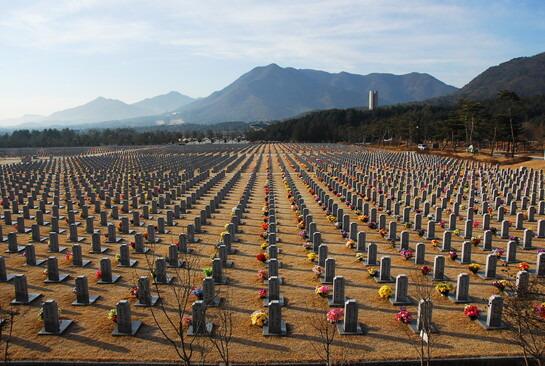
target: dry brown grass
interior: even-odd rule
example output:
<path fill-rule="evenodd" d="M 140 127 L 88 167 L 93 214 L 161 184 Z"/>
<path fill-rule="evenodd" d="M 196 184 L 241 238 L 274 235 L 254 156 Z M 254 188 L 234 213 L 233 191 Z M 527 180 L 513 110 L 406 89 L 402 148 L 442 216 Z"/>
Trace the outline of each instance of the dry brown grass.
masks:
<path fill-rule="evenodd" d="M 144 325 L 136 337 L 114 337 L 110 335 L 115 326 L 106 316 L 120 299 L 128 299 L 133 305 L 136 300 L 129 298 L 128 288 L 134 285 L 139 276 L 148 274 L 144 256 L 131 254 L 131 258 L 139 260 L 135 269 L 114 268 L 114 273 L 123 276 L 115 285 L 97 285 L 94 276 L 102 256 L 110 257 L 114 265 L 117 245 L 103 243 L 110 250 L 104 255 L 89 255 L 90 237 L 79 228 L 80 235 L 87 237 L 83 245 L 84 257 L 93 261 L 87 268 L 73 268 L 64 259 L 64 254 L 57 254 L 61 273 L 70 273 L 70 279 L 60 284 L 43 284 L 42 267 L 23 267 L 24 259 L 21 255 L 4 254 L 9 273 L 26 273 L 30 292 L 41 292 L 44 296 L 28 308 L 28 313 L 17 321 L 10 350 L 10 359 L 114 360 L 163 361 L 177 359 L 174 351 L 165 340 L 147 309 L 132 307 L 134 320 L 143 320 Z M 261 329 L 250 325 L 250 313 L 264 307 L 256 292 L 265 287 L 255 274 L 264 266 L 254 258 L 260 251 L 260 232 L 265 164 L 261 168 L 251 199 L 240 243 L 232 244 L 239 252 L 230 258 L 236 265 L 225 272 L 229 278 L 228 291 L 221 289 L 223 295 L 228 294 L 222 306 L 231 308 L 234 321 L 233 340 L 230 346 L 232 360 L 249 363 L 275 361 L 306 361 L 319 359 L 307 342 L 316 338 L 301 321 L 314 311 L 310 305 L 314 287 L 319 284 L 311 271 L 313 264 L 307 260 L 283 186 L 277 162 L 273 159 L 273 169 L 277 198 L 277 213 L 282 267 L 279 271 L 285 282 L 281 287 L 281 294 L 287 298 L 287 307 L 282 309 L 282 317 L 288 323 L 289 337 L 264 338 Z M 359 319 L 365 330 L 365 336 L 337 336 L 333 344 L 333 356 L 335 360 L 375 360 L 417 358 L 395 318 L 398 309 L 376 295 L 380 285 L 368 276 L 365 268 L 344 245 L 345 241 L 327 220 L 302 183 L 290 169 L 298 187 L 302 193 L 329 248 L 330 256 L 336 259 L 337 273 L 347 279 L 346 295 L 359 302 Z M 486 331 L 463 315 L 463 305 L 455 305 L 433 291 L 434 321 L 440 330 L 433 352 L 434 357 L 501 355 L 519 354 L 518 349 L 508 343 L 502 331 Z M 208 266 L 208 258 L 224 224 L 230 221 L 231 208 L 237 204 L 248 175 L 243 172 L 243 177 L 228 196 L 211 225 L 205 227 L 207 233 L 198 236 L 204 245 L 189 244 L 201 254 L 199 267 Z M 58 302 L 64 319 L 73 319 L 74 323 L 63 336 L 37 336 L 42 325 L 37 319 L 41 301 L 52 298 Z M 378 257 L 389 255 L 392 259 L 392 275 L 413 273 L 418 267 L 405 260 L 376 233 L 370 231 L 360 222 L 358 226 L 368 232 L 367 240 L 378 244 Z M 74 279 L 78 275 L 87 275 L 91 293 L 102 295 L 95 306 L 72 307 Z M 216 190 L 174 226 L 172 234 L 158 236 L 163 240 L 153 255 L 166 255 L 168 246 L 194 217 Z M 484 310 L 483 299 L 497 292 L 489 282 L 472 275 L 470 293 Z M 14 296 L 12 284 L 0 283 L 0 304 L 5 307 Z M 466 271 L 466 266 L 447 260 L 446 274 L 454 281 L 458 273 Z M 534 266 L 536 253 L 519 251 L 518 257 Z M 215 350 L 208 353 L 210 345 L 202 344 L 207 361 L 221 361 Z M 487 253 L 473 249 L 473 261 L 483 264 Z M 441 253 L 427 244 L 427 260 L 430 265 L 435 255 Z M 45 243 L 36 246 L 37 258 L 47 258 Z M 505 248 L 507 241 L 494 238 L 494 247 Z M 454 236 L 453 247 L 460 250 L 462 239 Z M 411 247 L 421 240 L 411 231 Z M 535 246 L 545 248 L 544 239 L 535 239 Z M 516 268 L 499 266 L 498 271 L 505 270 L 512 274 Z M 173 301 L 165 286 L 162 295 Z M 71 247 L 62 234 L 60 244 Z M 24 235 L 19 235 L 19 245 L 25 245 Z M 209 313 L 212 319 L 218 311 L 212 308 Z M 415 305 L 408 307 L 416 316 Z M 124 236 L 125 242 L 132 241 L 131 236 Z M 522 232 L 513 231 L 514 235 L 522 236 Z M 352 222 L 358 219 L 350 212 Z M 269 144 L 264 150 L 273 151 Z M 4 226 L 4 234 L 10 230 Z M 105 228 L 96 226 L 104 232 Z"/>

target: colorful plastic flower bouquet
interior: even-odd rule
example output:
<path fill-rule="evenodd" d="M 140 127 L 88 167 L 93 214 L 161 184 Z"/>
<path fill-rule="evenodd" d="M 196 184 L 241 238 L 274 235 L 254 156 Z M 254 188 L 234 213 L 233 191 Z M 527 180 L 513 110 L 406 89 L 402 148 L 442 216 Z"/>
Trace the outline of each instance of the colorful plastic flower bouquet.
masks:
<path fill-rule="evenodd" d="M 480 265 L 476 263 L 472 263 L 468 265 L 468 270 L 475 274 L 481 269 L 481 265 Z"/>
<path fill-rule="evenodd" d="M 504 252 L 505 253 L 503 249 L 494 249 L 492 253 L 493 254 L 497 256 L 499 259 L 499 257 L 503 256 Z"/>
<path fill-rule="evenodd" d="M 413 250 L 409 249 L 405 249 L 400 251 L 400 255 L 406 260 L 412 259 L 414 254 Z"/>
<path fill-rule="evenodd" d="M 257 260 L 263 263 L 267 261 L 268 259 L 268 253 L 259 253 L 256 257 Z"/>
<path fill-rule="evenodd" d="M 377 270 L 373 268 L 367 268 L 368 275 L 371 277 L 376 277 L 378 274 L 378 270 Z"/>
<path fill-rule="evenodd" d="M 425 265 L 421 267 L 420 270 L 422 274 L 423 275 L 425 276 L 430 274 L 432 270 L 431 268 Z"/>
<path fill-rule="evenodd" d="M 450 283 L 448 282 L 438 282 L 435 287 L 436 291 L 440 293 L 443 296 L 448 296 L 449 292 L 454 290 L 454 286 Z"/>
<path fill-rule="evenodd" d="M 206 267 L 208 268 L 203 268 L 202 271 L 206 277 L 208 277 L 212 276 L 213 271 L 211 267 Z"/>
<path fill-rule="evenodd" d="M 386 299 L 393 295 L 394 292 L 393 291 L 388 285 L 382 285 L 378 291 L 379 296 L 382 298 Z"/>
<path fill-rule="evenodd" d="M 363 261 L 365 256 L 364 255 L 363 253 L 357 253 L 355 256 L 358 261 Z"/>
<path fill-rule="evenodd" d="M 314 274 L 318 277 L 320 277 L 324 271 L 324 269 L 323 267 L 319 265 L 315 265 L 312 270 Z"/>
<path fill-rule="evenodd" d="M 431 241 L 432 246 L 434 247 L 438 247 L 439 243 L 439 241 L 435 239 Z"/>
<path fill-rule="evenodd" d="M 307 254 L 307 258 L 310 262 L 314 262 L 318 257 L 317 253 L 311 252 Z"/>
<path fill-rule="evenodd" d="M 480 244 L 481 240 L 479 237 L 472 237 L 471 240 L 471 244 L 475 247 L 476 247 Z"/>
<path fill-rule="evenodd" d="M 323 298 L 327 298 L 329 294 L 330 290 L 330 288 L 331 287 L 323 285 L 325 286 L 316 286 L 315 289 L 315 293 L 321 297 Z"/>
<path fill-rule="evenodd" d="M 545 318 L 545 302 L 541 302 L 543 303 L 535 304 L 534 307 L 534 312 L 540 317 Z"/>
<path fill-rule="evenodd" d="M 412 318 L 411 314 L 407 309 L 406 307 L 402 306 L 401 308 L 400 306 L 400 310 L 396 315 L 396 320 L 401 322 L 405 324 L 409 324 L 411 322 Z"/>
<path fill-rule="evenodd" d="M 129 293 L 132 298 L 138 298 L 138 287 L 134 286 L 129 289 Z"/>
<path fill-rule="evenodd" d="M 465 306 L 464 311 L 464 315 L 465 315 L 471 319 L 472 321 L 477 319 L 480 314 L 480 309 L 475 305 L 471 305 L 469 304 Z"/>
<path fill-rule="evenodd" d="M 108 320 L 109 318 L 112 322 L 117 323 L 117 309 L 111 309 L 108 314 Z"/>
<path fill-rule="evenodd" d="M 260 280 L 265 280 L 269 278 L 269 274 L 268 270 L 258 270 L 258 271 L 257 275 Z"/>
<path fill-rule="evenodd" d="M 517 268 L 522 271 L 528 271 L 530 267 L 527 262 L 522 262 L 517 265 Z"/>
<path fill-rule="evenodd" d="M 506 280 L 497 280 L 499 281 L 495 281 L 491 284 L 499 290 L 499 292 L 504 292 L 506 287 L 507 287 L 508 283 Z"/>
<path fill-rule="evenodd" d="M 258 294 L 261 299 L 263 299 L 267 297 L 268 295 L 268 290 L 266 289 L 260 289 L 259 291 L 258 289 Z"/>
<path fill-rule="evenodd" d="M 350 249 L 354 249 L 354 248 L 356 244 L 354 240 L 350 239 L 348 241 L 347 239 L 346 245 L 345 243 L 346 248 Z"/>
<path fill-rule="evenodd" d="M 449 252 L 449 258 L 452 260 L 456 260 L 458 257 L 458 255 L 456 251 L 453 250 Z"/>
<path fill-rule="evenodd" d="M 326 318 L 328 322 L 333 324 L 336 323 L 342 319 L 344 315 L 344 309 L 340 308 L 333 308 L 327 312 Z"/>
<path fill-rule="evenodd" d="M 266 323 L 268 319 L 268 315 L 264 312 L 260 310 L 256 310 L 258 311 L 253 312 L 251 316 L 251 321 L 252 325 L 256 325 L 260 327 L 263 327 L 265 323 Z"/>
<path fill-rule="evenodd" d="M 192 291 L 191 294 L 192 295 L 198 299 L 198 300 L 202 300 L 203 298 L 203 291 L 202 287 L 197 287 L 195 286 Z"/>

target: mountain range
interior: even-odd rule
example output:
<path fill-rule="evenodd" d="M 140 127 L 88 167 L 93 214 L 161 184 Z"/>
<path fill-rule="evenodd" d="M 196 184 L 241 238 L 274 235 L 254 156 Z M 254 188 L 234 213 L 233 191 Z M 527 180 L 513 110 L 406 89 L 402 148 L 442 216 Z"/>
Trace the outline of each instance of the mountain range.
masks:
<path fill-rule="evenodd" d="M 531 57 L 520 57 L 490 68 L 479 75 L 461 89 L 448 85 L 425 73 L 411 73 L 403 75 L 376 73 L 361 75 L 344 72 L 336 73 L 307 69 L 284 68 L 274 64 L 254 68 L 224 88 L 204 98 L 194 99 L 175 91 L 130 104 L 117 100 L 100 97 L 86 104 L 54 113 L 49 116 L 26 115 L 14 120 L 0 121 L 0 125 L 18 122 L 22 124 L 12 128 L 35 128 L 73 126 L 84 128 L 125 127 L 150 125 L 159 121 L 166 124 L 183 123 L 202 123 L 206 124 L 231 121 L 279 120 L 314 110 L 368 106 L 368 90 L 379 90 L 379 105 L 386 105 L 417 101 L 433 100 L 450 103 L 460 98 L 486 99 L 496 97 L 499 90 L 506 89 L 514 91 L 521 96 L 545 94 L 545 52 Z"/>

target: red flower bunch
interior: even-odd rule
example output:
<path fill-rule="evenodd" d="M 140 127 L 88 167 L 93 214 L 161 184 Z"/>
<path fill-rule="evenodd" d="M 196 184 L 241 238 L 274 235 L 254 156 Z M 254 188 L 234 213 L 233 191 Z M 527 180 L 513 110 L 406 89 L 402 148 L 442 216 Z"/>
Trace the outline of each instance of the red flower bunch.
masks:
<path fill-rule="evenodd" d="M 95 274 L 95 278 L 100 279 L 102 278 L 102 272 L 99 268 L 99 270 L 97 270 Z"/>
<path fill-rule="evenodd" d="M 265 262 L 267 259 L 266 255 L 263 253 L 261 253 L 257 255 L 256 258 L 258 261 Z"/>
<path fill-rule="evenodd" d="M 406 324 L 410 323 L 412 319 L 411 313 L 409 311 L 408 312 L 406 307 L 402 306 L 401 308 L 400 306 L 400 310 L 396 315 L 396 320 Z"/>
<path fill-rule="evenodd" d="M 464 309 L 464 315 L 468 316 L 471 320 L 475 320 L 480 314 L 480 309 L 475 305 L 466 305 Z"/>
<path fill-rule="evenodd" d="M 268 230 L 269 226 L 269 225 L 265 223 L 261 225 L 261 228 L 264 230 Z"/>

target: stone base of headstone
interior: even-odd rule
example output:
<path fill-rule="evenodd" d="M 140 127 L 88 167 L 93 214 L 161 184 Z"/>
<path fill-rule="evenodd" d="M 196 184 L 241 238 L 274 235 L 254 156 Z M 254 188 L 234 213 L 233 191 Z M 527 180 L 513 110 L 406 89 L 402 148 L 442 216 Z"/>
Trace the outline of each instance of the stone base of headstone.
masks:
<path fill-rule="evenodd" d="M 193 329 L 193 325 L 190 325 L 188 329 L 187 334 L 189 336 L 209 336 L 212 334 L 213 328 L 213 323 L 211 322 L 207 322 L 205 325 L 205 334 L 199 333 L 195 333 Z"/>
<path fill-rule="evenodd" d="M 178 260 L 180 261 L 177 261 L 177 265 L 173 265 L 168 262 L 166 263 L 166 267 L 169 268 L 182 268 L 186 262 Z"/>
<path fill-rule="evenodd" d="M 361 326 L 359 323 L 356 326 L 356 331 L 354 332 L 349 332 L 345 331 L 343 322 L 341 321 L 336 324 L 338 332 L 341 335 L 362 335 L 364 334 Z"/>
<path fill-rule="evenodd" d="M 487 277 L 485 271 L 478 271 L 477 274 L 480 278 L 487 280 L 494 279 L 498 279 L 501 277 L 496 274 L 494 277 Z"/>
<path fill-rule="evenodd" d="M 277 275 L 278 280 L 278 284 L 280 285 L 283 284 L 283 280 L 282 277 L 278 276 Z M 265 279 L 264 282 L 264 284 L 268 284 L 269 283 L 268 279 Z"/>
<path fill-rule="evenodd" d="M 226 276 L 222 276 L 221 281 L 218 281 L 214 280 L 214 284 L 217 285 L 226 285 L 228 282 L 228 280 Z"/>
<path fill-rule="evenodd" d="M 116 237 L 113 241 L 110 237 L 106 242 L 107 243 L 119 243 L 124 239 L 120 237 Z"/>
<path fill-rule="evenodd" d="M 438 282 L 449 281 L 449 277 L 448 277 L 444 275 L 443 276 L 442 278 L 434 278 L 433 274 L 431 274 L 427 276 L 431 279 L 432 282 Z"/>
<path fill-rule="evenodd" d="M 506 329 L 508 328 L 506 324 L 502 322 L 501 323 L 498 327 L 492 327 L 488 326 L 487 321 L 487 316 L 485 315 L 480 315 L 476 320 L 484 329 L 489 330 L 499 330 Z"/>
<path fill-rule="evenodd" d="M 162 232 L 158 232 L 158 234 L 169 234 L 170 232 L 170 230 L 166 229 L 161 233 Z"/>
<path fill-rule="evenodd" d="M 59 322 L 59 328 L 58 332 L 49 332 L 44 329 L 46 328 L 42 328 L 38 333 L 38 335 L 60 335 L 67 329 L 69 325 L 73 323 L 73 320 L 60 319 Z"/>
<path fill-rule="evenodd" d="M 534 269 L 529 269 L 528 272 L 533 275 L 536 276 L 537 276 L 537 271 Z M 540 276 L 538 277 L 542 277 L 544 276 Z"/>
<path fill-rule="evenodd" d="M 6 249 L 5 253 L 18 253 L 25 250 L 25 247 L 21 246 L 17 246 L 17 249 L 15 251 L 7 250 Z"/>
<path fill-rule="evenodd" d="M 232 242 L 235 243 L 239 243 L 240 241 L 240 239 L 238 238 L 232 238 Z"/>
<path fill-rule="evenodd" d="M 41 243 L 47 241 L 47 238 L 45 237 L 41 237 L 37 240 L 31 240 L 29 241 L 34 242 Z"/>
<path fill-rule="evenodd" d="M 100 254 L 105 252 L 109 249 L 107 248 L 102 248 L 102 246 L 100 251 L 96 251 L 92 250 L 88 253 L 92 254 Z"/>
<path fill-rule="evenodd" d="M 343 308 L 345 304 L 345 303 L 348 299 L 347 297 L 343 297 L 345 298 L 339 303 L 334 303 L 333 301 L 333 297 L 334 296 L 330 295 L 328 297 L 328 303 L 330 307 L 339 307 Z"/>
<path fill-rule="evenodd" d="M 31 229 L 29 229 L 25 228 L 23 231 L 23 232 L 20 233 L 25 234 L 31 233 Z"/>
<path fill-rule="evenodd" d="M 462 262 L 462 258 L 461 256 L 457 256 L 459 257 L 455 259 L 456 262 L 463 265 L 468 265 L 472 262 Z"/>
<path fill-rule="evenodd" d="M 415 319 L 413 319 L 408 325 L 412 330 L 415 334 L 420 334 L 421 332 L 422 331 L 418 330 Z M 438 333 L 438 331 L 434 324 L 431 324 L 430 328 L 430 333 Z"/>
<path fill-rule="evenodd" d="M 326 280 L 325 276 L 321 276 L 320 278 L 320 282 L 324 285 L 329 285 L 333 284 L 333 280 L 330 281 Z"/>
<path fill-rule="evenodd" d="M 142 252 L 135 251 L 132 253 L 137 254 L 146 254 L 150 249 L 146 247 L 144 247 L 142 251 Z"/>
<path fill-rule="evenodd" d="M 4 281 L 5 280 L 0 280 L 0 282 L 9 282 L 18 274 L 6 274 L 6 280 Z"/>
<path fill-rule="evenodd" d="M 536 250 L 537 248 L 533 246 L 529 247 L 524 247 L 522 242 L 518 244 L 518 248 L 519 247 L 524 250 Z"/>
<path fill-rule="evenodd" d="M 30 265 L 25 263 L 25 264 L 22 265 L 24 266 L 39 266 L 46 262 L 46 260 L 40 260 L 36 259 L 34 265 Z"/>
<path fill-rule="evenodd" d="M 222 268 L 232 268 L 234 265 L 235 264 L 231 261 L 226 261 L 224 267 Z"/>
<path fill-rule="evenodd" d="M 63 229 L 59 229 L 57 232 L 58 234 L 62 234 L 66 232 L 67 231 Z M 61 220 L 59 217 L 59 222 Z"/>
<path fill-rule="evenodd" d="M 169 275 L 165 276 L 165 281 L 163 282 L 159 282 L 154 279 L 153 284 L 171 284 L 173 280 L 173 276 L 167 276 Z"/>
<path fill-rule="evenodd" d="M 273 333 L 269 332 L 269 328 L 268 324 L 265 324 L 263 327 L 263 336 L 286 336 L 287 334 L 287 325 L 285 321 L 283 320 L 281 320 L 281 322 L 280 333 Z"/>
<path fill-rule="evenodd" d="M 373 277 L 376 282 L 379 283 L 394 283 L 396 282 L 394 278 L 391 275 L 389 279 L 385 279 L 383 280 L 378 276 L 375 277 Z"/>
<path fill-rule="evenodd" d="M 89 295 L 89 302 L 87 303 L 79 303 L 77 300 L 73 302 L 72 303 L 73 306 L 85 306 L 93 304 L 100 296 L 101 295 Z"/>
<path fill-rule="evenodd" d="M 517 259 L 509 261 L 508 261 L 506 256 L 502 256 L 504 257 L 499 257 L 498 259 L 506 264 L 518 263 L 521 262 L 521 261 Z"/>
<path fill-rule="evenodd" d="M 118 267 L 132 267 L 136 265 L 137 264 L 137 260 L 129 260 L 129 264 L 127 265 L 119 263 L 117 266 Z"/>
<path fill-rule="evenodd" d="M 141 222 L 137 223 L 139 224 L 133 224 L 131 225 L 141 227 L 145 225 L 145 223 Z"/>
<path fill-rule="evenodd" d="M 84 267 L 91 263 L 91 261 L 89 260 L 82 260 L 82 264 L 80 265 L 76 265 L 72 264 L 72 266 L 77 267 Z"/>
<path fill-rule="evenodd" d="M 7 237 L 1 237 L 0 235 L 0 242 L 6 242 L 8 240 Z"/>
<path fill-rule="evenodd" d="M 278 265 L 278 268 L 282 268 L 282 263 L 279 261 L 277 261 Z M 268 261 L 266 264 L 265 262 L 265 267 L 268 268 L 269 266 Z"/>
<path fill-rule="evenodd" d="M 413 300 L 408 295 L 407 298 L 406 297 L 405 301 L 395 301 L 395 297 L 391 296 L 389 299 L 392 305 L 397 306 L 404 306 L 411 305 L 413 304 Z"/>
<path fill-rule="evenodd" d="M 200 238 L 194 238 L 193 240 L 189 240 L 188 238 L 187 242 L 190 243 L 198 243 L 200 242 Z"/>
<path fill-rule="evenodd" d="M 82 242 L 86 239 L 83 237 L 77 237 L 76 240 L 70 240 L 69 238 L 68 242 L 73 242 L 77 243 Z"/>
<path fill-rule="evenodd" d="M 52 280 L 46 279 L 45 278 L 44 283 L 59 283 L 67 279 L 68 279 L 69 275 L 67 274 L 59 274 L 58 282 L 57 280 Z"/>
<path fill-rule="evenodd" d="M 221 303 L 222 299 L 220 296 L 215 296 L 210 303 L 206 304 L 204 304 L 208 307 L 219 307 Z"/>
<path fill-rule="evenodd" d="M 120 279 L 121 276 L 119 275 L 114 275 L 112 274 L 111 278 L 112 276 L 111 282 L 107 282 L 102 280 L 102 279 L 97 282 L 97 284 L 112 284 L 116 282 Z"/>
<path fill-rule="evenodd" d="M 55 252 L 50 250 L 47 251 L 47 253 L 60 253 L 66 250 L 68 248 L 64 247 L 59 247 L 57 252 L 56 250 Z"/>
<path fill-rule="evenodd" d="M 468 235 L 470 234 L 466 235 L 464 232 L 464 234 L 460 236 L 460 237 L 464 239 L 468 239 L 468 240 L 472 238 L 474 236 L 472 235 Z"/>
<path fill-rule="evenodd" d="M 73 224 L 73 225 L 78 226 L 82 225 L 81 224 L 81 222 L 77 221 L 76 220 Z"/>
<path fill-rule="evenodd" d="M 278 300 L 279 306 L 284 307 L 285 305 L 285 300 L 284 296 L 280 295 Z M 264 306 L 267 307 L 269 306 L 269 303 L 271 300 L 270 301 L 268 296 L 264 298 Z"/>
<path fill-rule="evenodd" d="M 26 301 L 19 301 L 16 299 L 12 300 L 10 303 L 10 304 L 15 305 L 26 305 L 30 304 L 37 299 L 43 295 L 40 293 L 28 293 L 28 297 Z"/>
<path fill-rule="evenodd" d="M 424 239 L 429 240 L 438 240 L 439 238 L 435 236 L 432 237 L 432 236 L 426 234 L 426 235 L 423 236 Z"/>
<path fill-rule="evenodd" d="M 229 249 L 231 250 L 227 250 L 227 253 L 231 255 L 233 255 L 237 253 L 237 249 L 233 248 Z"/>
<path fill-rule="evenodd" d="M 127 233 L 123 233 L 125 236 L 125 234 L 129 234 L 130 235 L 135 233 L 135 231 L 131 229 L 129 229 Z"/>
<path fill-rule="evenodd" d="M 117 325 L 116 327 L 112 333 L 113 336 L 135 336 L 142 324 L 142 322 L 140 321 L 131 321 L 132 326 L 131 327 L 131 332 L 129 333 L 119 332 Z"/>
<path fill-rule="evenodd" d="M 135 303 L 135 306 L 140 307 L 146 307 L 155 306 L 157 303 L 159 299 L 159 297 L 157 296 L 151 296 L 150 303 L 151 304 L 145 304 L 140 302 L 140 300 L 136 300 L 138 301 Z"/>
<path fill-rule="evenodd" d="M 468 296 L 469 297 L 465 300 L 457 300 L 456 297 L 456 293 L 454 292 L 449 292 L 448 297 L 452 302 L 461 304 L 472 303 L 473 301 L 472 297 Z"/>

